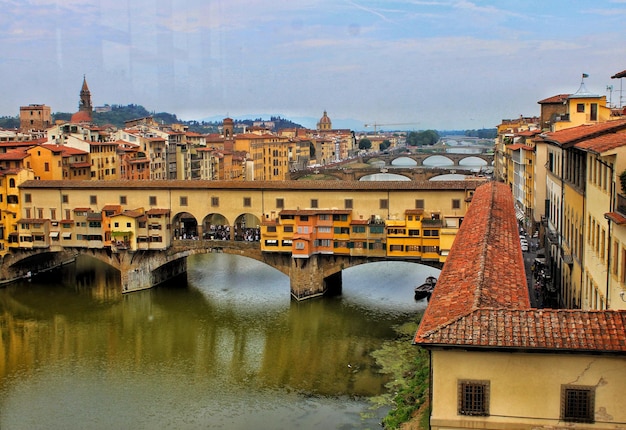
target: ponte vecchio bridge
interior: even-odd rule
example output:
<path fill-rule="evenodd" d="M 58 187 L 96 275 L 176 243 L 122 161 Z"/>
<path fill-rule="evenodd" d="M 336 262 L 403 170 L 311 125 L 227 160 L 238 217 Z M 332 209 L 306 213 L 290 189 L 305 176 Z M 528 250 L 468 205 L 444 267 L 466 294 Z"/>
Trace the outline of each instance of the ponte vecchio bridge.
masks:
<path fill-rule="evenodd" d="M 107 263 L 120 271 L 123 291 L 130 292 L 148 288 L 186 272 L 186 256 L 199 253 L 226 252 L 258 259 L 290 276 L 292 296 L 298 299 L 316 297 L 341 284 L 341 270 L 370 261 L 391 260 L 413 261 L 441 267 L 468 206 L 474 190 L 484 180 L 446 181 L 402 181 L 392 182 L 326 181 L 242 182 L 220 181 L 35 181 L 26 181 L 20 186 L 17 207 L 8 209 L 18 213 L 15 230 L 8 238 L 0 278 L 6 281 L 23 276 L 27 270 L 40 271 L 83 254 Z M 280 213 L 299 214 L 323 213 L 320 219 L 336 213 L 352 221 L 349 225 L 364 226 L 371 222 L 388 229 L 381 248 L 373 241 L 357 252 L 332 252 L 332 241 L 346 247 L 347 227 L 333 227 L 332 220 L 323 226 L 297 227 L 288 240 L 283 237 L 281 247 L 276 247 L 275 227 L 281 223 Z M 315 230 L 327 232 L 328 239 L 319 239 L 320 244 L 328 241 L 326 250 L 295 256 L 285 244 L 302 236 L 305 229 L 309 235 Z M 424 246 L 403 245 L 408 236 L 406 220 L 424 218 Z M 409 227 L 412 241 L 421 233 L 417 227 Z"/>

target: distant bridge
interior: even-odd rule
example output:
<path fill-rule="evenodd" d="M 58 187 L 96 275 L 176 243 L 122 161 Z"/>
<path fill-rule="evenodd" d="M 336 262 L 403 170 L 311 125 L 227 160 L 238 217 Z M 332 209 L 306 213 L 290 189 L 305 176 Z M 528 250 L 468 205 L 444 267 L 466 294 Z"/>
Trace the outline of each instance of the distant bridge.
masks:
<path fill-rule="evenodd" d="M 416 162 L 416 167 L 429 167 L 427 161 L 433 157 L 437 157 L 437 159 L 444 157 L 450 160 L 452 166 L 461 167 L 463 166 L 463 161 L 472 158 L 477 158 L 483 160 L 487 166 L 492 166 L 494 159 L 494 155 L 486 153 L 465 153 L 461 154 L 453 153 L 448 153 L 443 150 L 441 152 L 423 153 L 403 153 L 395 152 L 387 154 L 380 154 L 364 155 L 359 157 L 361 162 L 370 164 L 376 161 L 384 161 L 386 166 L 392 166 L 395 160 L 408 158 Z"/>

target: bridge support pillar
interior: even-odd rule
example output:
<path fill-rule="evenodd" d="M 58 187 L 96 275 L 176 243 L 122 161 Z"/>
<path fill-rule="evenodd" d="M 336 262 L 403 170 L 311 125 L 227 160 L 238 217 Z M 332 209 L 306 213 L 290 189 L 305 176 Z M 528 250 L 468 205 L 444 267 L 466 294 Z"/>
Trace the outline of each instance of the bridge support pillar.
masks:
<path fill-rule="evenodd" d="M 120 269 L 121 277 L 122 292 L 125 293 L 148 289 L 183 274 L 187 272 L 187 259 L 184 257 L 164 264 L 153 269 L 148 261 L 143 260 L 143 264 L 123 264 Z"/>
<path fill-rule="evenodd" d="M 290 270 L 290 285 L 292 297 L 299 301 L 321 296 L 329 292 L 334 292 L 341 291 L 342 282 L 341 271 L 335 273 L 326 277 L 324 275 L 322 255 L 314 255 L 308 258 L 292 258 Z"/>

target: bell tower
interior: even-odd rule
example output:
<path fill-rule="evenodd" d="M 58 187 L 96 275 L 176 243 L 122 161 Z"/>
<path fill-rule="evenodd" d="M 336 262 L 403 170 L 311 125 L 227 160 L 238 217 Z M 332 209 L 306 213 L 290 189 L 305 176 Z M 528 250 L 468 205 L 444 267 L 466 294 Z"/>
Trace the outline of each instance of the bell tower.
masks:
<path fill-rule="evenodd" d="M 86 77 L 84 76 L 82 87 L 80 93 L 79 112 L 87 112 L 91 116 L 93 109 L 91 99 L 91 95 L 86 81 Z"/>

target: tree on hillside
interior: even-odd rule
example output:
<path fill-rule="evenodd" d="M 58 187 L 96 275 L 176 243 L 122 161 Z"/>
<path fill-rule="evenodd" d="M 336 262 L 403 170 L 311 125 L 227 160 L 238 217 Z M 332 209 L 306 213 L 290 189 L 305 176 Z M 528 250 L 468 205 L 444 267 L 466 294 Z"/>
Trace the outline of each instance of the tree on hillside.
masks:
<path fill-rule="evenodd" d="M 429 146 L 433 145 L 438 142 L 440 135 L 434 130 L 427 130 L 420 132 L 409 132 L 406 139 L 407 146 Z"/>
<path fill-rule="evenodd" d="M 369 139 L 365 138 L 364 138 L 360 140 L 359 141 L 358 145 L 359 149 L 366 150 L 370 149 L 372 147 L 372 143 Z"/>
<path fill-rule="evenodd" d="M 387 139 L 385 139 L 382 143 L 381 141 L 380 147 L 379 147 L 381 151 L 388 149 L 391 145 L 391 142 Z"/>

